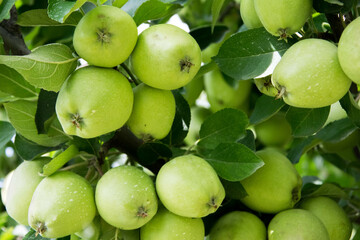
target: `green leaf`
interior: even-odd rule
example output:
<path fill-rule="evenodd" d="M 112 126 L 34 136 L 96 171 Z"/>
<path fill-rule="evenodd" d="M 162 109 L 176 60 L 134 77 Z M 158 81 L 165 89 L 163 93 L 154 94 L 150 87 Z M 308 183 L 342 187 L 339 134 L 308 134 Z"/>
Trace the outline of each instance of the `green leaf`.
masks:
<path fill-rule="evenodd" d="M 60 23 L 50 18 L 49 17 L 46 9 L 33 9 L 23 13 L 18 16 L 17 24 L 24 27 L 35 26 L 63 26 L 67 25 L 72 26 L 76 26 L 78 22 L 79 22 L 83 15 L 79 12 L 74 12 L 62 23 Z"/>
<path fill-rule="evenodd" d="M 348 11 L 354 6 L 355 0 L 317 0 L 313 1 L 313 6 L 316 11 L 320 13 L 324 13 L 328 14 L 329 13 L 340 13 L 340 12 L 344 13 Z"/>
<path fill-rule="evenodd" d="M 147 21 L 150 20 L 155 20 L 163 18 L 172 15 L 182 6 L 179 4 L 166 3 L 169 1 L 151 0 L 147 0 L 149 1 L 146 1 L 137 9 L 133 18 L 137 25 L 138 26 L 142 23 Z"/>
<path fill-rule="evenodd" d="M 219 111 L 207 117 L 207 118 L 202 125 L 199 133 L 200 137 L 198 144 L 199 147 L 207 149 L 214 149 L 221 143 L 233 143 L 240 139 L 245 133 L 246 129 L 248 125 L 248 121 L 247 117 L 245 113 L 239 110 L 228 108 Z"/>
<path fill-rule="evenodd" d="M 238 143 L 240 143 L 244 145 L 253 151 L 257 150 L 256 149 L 255 142 L 255 138 L 254 134 L 252 130 L 247 129 L 246 132 L 245 136 L 238 141 Z"/>
<path fill-rule="evenodd" d="M 30 230 L 25 236 L 23 239 L 24 240 L 51 240 L 48 238 L 43 238 L 41 235 L 37 234 L 35 230 L 31 228 L 30 229 Z"/>
<path fill-rule="evenodd" d="M 277 37 L 273 36 L 263 28 L 258 28 L 234 34 L 223 43 L 219 51 L 218 55 L 213 58 L 223 73 L 235 79 L 240 79 L 245 80 L 254 78 L 264 73 L 270 65 L 276 55 L 281 55 L 291 46 L 292 40 L 287 43 L 284 41 L 279 41 Z"/>
<path fill-rule="evenodd" d="M 10 102 L 12 101 L 16 101 L 20 99 L 16 97 L 15 97 L 12 95 L 5 93 L 4 93 L 0 91 L 0 103 Z"/>
<path fill-rule="evenodd" d="M 335 198 L 347 198 L 347 194 L 338 186 L 334 184 L 330 183 L 324 183 L 321 185 L 317 185 L 312 183 L 308 183 L 307 185 L 306 183 L 302 190 L 302 198 L 312 197 L 325 196 Z"/>
<path fill-rule="evenodd" d="M 263 95 L 257 99 L 254 109 L 250 117 L 250 123 L 253 124 L 257 124 L 264 121 L 268 119 L 279 111 L 285 104 L 282 99 L 276 99 L 272 97 L 265 95 Z"/>
<path fill-rule="evenodd" d="M 318 142 L 318 140 L 313 136 L 309 136 L 311 137 L 294 138 L 291 148 L 288 153 L 287 156 L 290 161 L 294 164 L 298 163 L 302 155 L 307 151 L 309 146 L 311 146 L 314 142 Z"/>
<path fill-rule="evenodd" d="M 41 146 L 35 143 L 28 140 L 22 136 L 18 134 L 17 134 L 15 138 L 15 149 L 18 155 L 24 160 L 32 160 L 45 153 L 50 152 L 56 150 L 60 148 L 59 146 L 53 147 L 47 147 Z"/>
<path fill-rule="evenodd" d="M 360 107 L 355 101 L 350 92 L 344 96 L 340 101 L 341 106 L 347 113 L 348 117 L 352 120 L 354 124 L 360 128 Z"/>
<path fill-rule="evenodd" d="M 64 23 L 66 19 L 70 16 L 70 14 L 79 9 L 86 1 L 87 0 L 78 0 L 74 1 L 68 0 L 49 0 L 47 11 L 48 11 L 48 16 L 52 19 L 58 22 L 63 23 Z"/>
<path fill-rule="evenodd" d="M 3 93 L 6 93 L 16 97 L 23 98 L 28 98 L 37 96 L 37 93 L 34 87 L 27 82 L 17 71 L 5 65 L 0 64 L 0 88 Z"/>
<path fill-rule="evenodd" d="M 56 146 L 69 140 L 71 138 L 65 134 L 62 129 L 56 117 L 50 127 L 47 134 L 38 134 L 35 123 L 35 115 L 36 111 L 37 103 L 23 100 L 19 100 L 14 102 L 6 103 L 4 105 L 11 123 L 16 130 L 20 134 L 31 141 L 43 146 L 52 147 Z"/>
<path fill-rule="evenodd" d="M 337 0 L 324 0 L 327 2 L 331 4 L 336 4 L 340 6 L 343 6 L 345 4 Z"/>
<path fill-rule="evenodd" d="M 226 0 L 212 0 L 211 12 L 212 14 L 212 31 L 213 31 L 219 17 L 220 13 L 220 12 L 225 1 Z"/>
<path fill-rule="evenodd" d="M 93 155 L 98 156 L 99 151 L 101 146 L 99 139 L 100 138 L 94 138 L 86 139 L 75 136 L 73 136 L 73 138 L 70 142 L 70 144 L 72 144 L 76 145 L 79 151 L 83 151 Z"/>
<path fill-rule="evenodd" d="M 152 143 L 147 143 L 143 144 L 138 148 L 137 153 L 137 154 L 139 158 L 139 163 L 142 165 L 147 166 L 155 163 L 159 158 L 168 159 L 172 157 L 172 152 L 170 148 L 166 145 L 162 143 L 156 142 Z"/>
<path fill-rule="evenodd" d="M 77 58 L 73 56 L 70 48 L 62 44 L 50 44 L 48 45 L 42 46 L 35 49 L 29 55 L 19 56 L 0 55 L 0 63 L 16 70 L 31 84 L 36 87 L 51 91 L 59 91 L 63 83 L 69 75 L 70 73 L 74 71 L 77 65 Z"/>
<path fill-rule="evenodd" d="M 1 121 L 0 122 L 0 149 L 2 149 L 12 138 L 15 134 L 16 133 L 14 128 L 13 127 L 9 122 Z"/>
<path fill-rule="evenodd" d="M 13 6 L 15 4 L 15 0 L 3 0 L 2 4 L 0 6 L 0 22 L 5 19 L 9 19 L 10 17 L 10 13 L 9 15 L 10 10 Z"/>
<path fill-rule="evenodd" d="M 63 166 L 76 155 L 79 153 L 78 148 L 74 145 L 70 145 L 66 150 L 58 155 L 45 165 L 44 164 L 42 175 L 47 176 L 49 176 L 54 173 Z"/>
<path fill-rule="evenodd" d="M 298 137 L 302 137 L 309 136 L 319 131 L 326 121 L 328 117 L 330 109 L 330 105 L 322 108 L 309 109 L 290 107 L 286 114 L 286 118 L 291 126 L 293 136 Z"/>
<path fill-rule="evenodd" d="M 190 35 L 196 40 L 202 50 L 203 50 L 208 47 L 211 43 L 217 43 L 222 41 L 225 35 L 229 30 L 228 26 L 222 25 L 218 25 L 214 27 L 213 32 L 211 30 L 211 26 L 201 26 L 190 31 Z"/>
<path fill-rule="evenodd" d="M 187 135 L 190 123 L 191 114 L 190 112 L 190 108 L 188 103 L 184 98 L 179 91 L 180 90 L 176 90 L 172 91 L 175 98 L 176 106 L 176 111 L 174 121 L 172 125 L 172 127 L 169 134 L 161 141 L 169 145 L 174 145 L 181 144 L 186 136 Z"/>
<path fill-rule="evenodd" d="M 253 174 L 256 170 L 264 165 L 264 162 L 251 150 L 244 145 L 236 143 L 221 143 L 208 155 L 204 157 L 212 166 L 220 177 L 226 180 L 231 181 L 240 181 Z"/>
<path fill-rule="evenodd" d="M 37 108 L 35 116 L 35 122 L 37 130 L 39 134 L 46 133 L 48 129 L 46 129 L 46 121 L 47 121 L 55 115 L 55 106 L 57 97 L 57 93 L 53 92 L 50 92 L 42 89 L 40 92 L 39 97 L 37 103 Z"/>
<path fill-rule="evenodd" d="M 224 187 L 226 193 L 226 197 L 233 199 L 240 200 L 248 195 L 245 189 L 239 181 L 235 182 L 231 182 L 223 179 L 221 179 L 222 184 Z"/>
<path fill-rule="evenodd" d="M 344 139 L 357 129 L 357 128 L 349 118 L 345 118 L 330 123 L 317 133 L 316 136 L 319 139 L 326 142 L 334 142 L 332 143 L 338 142 Z"/>

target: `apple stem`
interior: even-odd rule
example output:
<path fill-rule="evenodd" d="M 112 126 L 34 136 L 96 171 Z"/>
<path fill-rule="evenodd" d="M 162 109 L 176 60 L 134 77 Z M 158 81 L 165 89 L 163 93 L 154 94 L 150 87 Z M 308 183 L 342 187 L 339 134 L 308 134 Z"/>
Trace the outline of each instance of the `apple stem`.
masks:
<path fill-rule="evenodd" d="M 282 86 L 281 85 L 279 91 L 278 89 L 278 94 L 276 95 L 276 99 L 280 99 L 281 98 L 285 95 L 286 91 L 286 88 Z"/>

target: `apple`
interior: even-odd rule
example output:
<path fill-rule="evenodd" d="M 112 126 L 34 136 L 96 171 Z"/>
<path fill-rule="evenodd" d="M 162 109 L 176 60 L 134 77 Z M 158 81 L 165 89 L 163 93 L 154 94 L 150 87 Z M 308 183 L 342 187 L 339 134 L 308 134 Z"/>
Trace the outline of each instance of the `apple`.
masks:
<path fill-rule="evenodd" d="M 29 207 L 28 220 L 31 227 L 36 230 L 38 234 L 45 238 L 61 238 L 75 233 L 80 231 L 89 225 L 93 220 L 96 213 L 96 209 L 93 190 L 90 184 L 82 177 L 72 172 L 66 171 L 62 171 L 53 174 L 43 179 L 35 190 Z"/>
<path fill-rule="evenodd" d="M 229 239 L 234 240 L 238 239 L 255 240 L 266 240 L 266 228 L 264 223 L 255 215 L 251 213 L 243 211 L 233 211 L 221 217 L 215 224 L 212 228 L 209 235 L 209 240 L 220 240 Z"/>
<path fill-rule="evenodd" d="M 90 64 L 102 67 L 114 67 L 124 62 L 130 55 L 136 45 L 137 37 L 137 25 L 129 14 L 117 7 L 104 5 L 94 8 L 85 15 L 76 26 L 73 38 L 73 44 L 76 52 Z"/>
<path fill-rule="evenodd" d="M 5 176 L 5 177 L 3 181 L 3 185 L 1 189 L 1 199 L 4 206 L 6 207 L 6 199 L 8 191 L 8 190 L 12 176 L 13 176 L 14 170 L 10 172 Z"/>
<path fill-rule="evenodd" d="M 338 101 L 330 105 L 330 111 L 327 119 L 324 125 L 325 126 L 330 123 L 347 117 L 347 113 L 346 112 L 341 106 L 340 102 Z"/>
<path fill-rule="evenodd" d="M 72 135 L 76 135 L 83 138 L 93 138 L 113 131 L 123 126 L 130 116 L 133 104 L 133 94 L 131 86 L 127 79 L 120 73 L 112 69 L 93 67 L 85 67 L 75 71 L 67 80 L 62 87 L 57 98 L 56 105 L 56 112 L 65 133 Z"/>
<path fill-rule="evenodd" d="M 196 101 L 200 95 L 204 88 L 204 78 L 202 77 L 197 77 L 199 78 L 195 78 L 183 87 L 182 95 L 187 101 L 190 107 L 195 105 Z"/>
<path fill-rule="evenodd" d="M 342 33 L 338 45 L 338 56 L 340 64 L 343 70 L 348 77 L 357 84 L 360 84 L 360 50 L 359 52 L 360 43 L 356 40 L 360 38 L 360 33 L 359 29 L 360 25 L 360 18 L 357 18 L 348 25 L 347 25 L 345 29 Z"/>
<path fill-rule="evenodd" d="M 180 28 L 169 24 L 159 24 L 150 27 L 140 34 L 135 48 L 131 56 L 131 62 L 134 73 L 144 83 L 155 88 L 170 90 L 176 89 L 184 86 L 192 80 L 200 68 L 201 64 L 201 51 L 199 46 L 192 36 Z"/>
<path fill-rule="evenodd" d="M 100 222 L 99 217 L 95 217 L 93 221 L 87 226 L 79 232 L 76 232 L 75 235 L 79 237 L 83 240 L 99 240 L 100 234 Z"/>
<path fill-rule="evenodd" d="M 306 39 L 298 42 L 291 46 L 285 53 L 275 68 L 272 77 L 272 82 L 279 92 L 279 97 L 282 96 L 284 101 L 289 105 L 301 108 L 318 108 L 328 106 L 340 100 L 348 91 L 351 85 L 351 81 L 342 70 L 339 63 L 337 55 L 337 48 L 334 44 L 322 39 Z"/>
<path fill-rule="evenodd" d="M 290 0 L 286 1 L 278 0 L 266 1 L 268 0 L 254 0 L 254 4 L 256 12 L 261 22 L 267 31 L 273 35 L 278 36 L 282 39 L 285 39 L 301 29 L 307 20 L 311 16 L 312 8 L 312 0 Z"/>
<path fill-rule="evenodd" d="M 301 209 L 291 209 L 278 213 L 270 222 L 268 228 L 268 240 L 287 240 L 291 239 L 302 240 L 330 240 L 329 235 L 323 223 L 313 214 L 309 211 Z"/>
<path fill-rule="evenodd" d="M 140 234 L 141 240 L 199 240 L 203 240 L 205 235 L 205 230 L 203 222 L 201 218 L 189 218 L 176 215 L 172 213 L 163 207 L 161 207 L 158 212 L 152 220 L 140 229 Z"/>
<path fill-rule="evenodd" d="M 243 80 L 239 81 L 235 87 L 229 85 L 226 81 L 224 77 L 219 69 L 216 69 L 204 75 L 204 81 L 205 91 L 207 95 L 207 98 L 211 106 L 211 109 L 215 112 L 220 110 L 224 108 L 242 108 L 243 104 L 245 104 L 249 96 L 251 89 L 252 84 L 250 80 Z"/>
<path fill-rule="evenodd" d="M 212 113 L 209 109 L 202 107 L 197 106 L 193 106 L 192 108 L 191 106 L 191 119 L 189 128 L 188 133 L 185 139 L 184 140 L 185 143 L 190 146 L 194 144 L 199 138 L 199 132 L 202 124 L 208 116 L 212 114 Z"/>
<path fill-rule="evenodd" d="M 272 85 L 271 80 L 271 75 L 268 75 L 268 76 L 260 78 L 256 78 L 255 77 L 254 82 L 258 90 L 262 93 L 268 96 L 272 97 L 276 97 L 277 93 L 278 95 L 278 90 Z"/>
<path fill-rule="evenodd" d="M 240 11 L 241 17 L 245 25 L 248 29 L 258 28 L 263 26 L 255 10 L 254 1 L 255 0 L 241 0 L 240 5 Z"/>
<path fill-rule="evenodd" d="M 167 136 L 171 129 L 176 110 L 175 98 L 170 90 L 164 90 L 153 88 L 142 83 L 133 89 L 134 95 L 134 102 L 132 112 L 128 121 L 127 120 L 127 125 L 130 129 L 137 137 L 145 140 L 154 139 L 161 139 Z"/>
<path fill-rule="evenodd" d="M 194 155 L 184 155 L 175 158 L 163 165 L 158 173 L 156 180 L 156 190 L 161 201 L 168 210 L 178 215 L 186 217 L 199 218 L 204 217 L 216 211 L 220 206 L 225 196 L 225 191 L 215 171 L 209 163 L 204 159 Z"/>
<path fill-rule="evenodd" d="M 6 203 L 6 210 L 9 215 L 10 216 L 19 223 L 25 225 L 29 225 L 28 220 L 28 212 L 31 200 L 33 196 L 34 192 L 38 185 L 44 178 L 39 174 L 42 170 L 43 166 L 49 162 L 50 158 L 42 158 L 31 161 L 24 161 L 15 169 L 7 190 Z"/>
<path fill-rule="evenodd" d="M 289 144 L 292 139 L 292 130 L 290 125 L 286 119 L 283 113 L 279 112 L 270 118 L 258 124 L 254 127 L 256 134 L 257 139 L 267 147 L 278 147 L 282 148 Z"/>
<path fill-rule="evenodd" d="M 345 212 L 335 201 L 328 197 L 320 196 L 319 197 L 309 198 L 304 199 L 300 204 L 300 208 L 310 211 L 312 213 L 320 219 L 326 228 L 329 234 L 331 240 L 349 240 L 352 232 L 352 224 Z"/>
<path fill-rule="evenodd" d="M 264 161 L 264 166 L 258 169 L 255 173 L 241 181 L 242 184 L 248 195 L 240 200 L 245 204 L 245 205 L 253 210 L 265 213 L 276 213 L 291 208 L 300 200 L 302 183 L 302 179 L 289 159 L 277 150 L 272 148 L 266 148 L 255 153 Z"/>
<path fill-rule="evenodd" d="M 121 229 L 128 230 L 139 228 L 151 220 L 152 217 L 156 214 L 158 206 L 158 202 L 155 190 L 154 184 L 149 176 L 143 171 L 134 166 L 128 166 L 124 165 L 111 169 L 102 176 L 97 185 L 95 194 L 95 198 L 98 211 L 102 218 L 111 225 Z"/>

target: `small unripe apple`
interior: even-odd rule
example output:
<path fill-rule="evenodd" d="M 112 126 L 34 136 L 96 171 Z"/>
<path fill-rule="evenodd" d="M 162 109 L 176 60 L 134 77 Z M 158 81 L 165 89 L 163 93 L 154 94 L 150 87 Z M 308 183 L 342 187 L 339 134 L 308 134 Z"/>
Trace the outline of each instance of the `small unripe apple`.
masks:
<path fill-rule="evenodd" d="M 133 89 L 134 93 L 134 102 L 132 112 L 128 121 L 127 124 L 130 129 L 137 137 L 145 140 L 152 139 L 161 139 L 167 136 L 171 129 L 174 118 L 175 117 L 176 107 L 174 96 L 170 90 L 164 90 L 153 88 L 144 84 L 140 84 Z"/>
<path fill-rule="evenodd" d="M 272 77 L 272 82 L 279 92 L 278 96 L 283 98 L 286 103 L 292 106 L 302 108 L 318 108 L 328 106 L 340 100 L 348 91 L 352 81 L 346 76 L 341 67 L 338 59 L 337 48 L 334 44 L 322 39 L 306 39 L 298 42 L 291 46 L 285 53 L 275 68 Z"/>
<path fill-rule="evenodd" d="M 268 76 L 260 78 L 256 78 L 255 77 L 254 82 L 259 91 L 264 94 L 271 97 L 276 97 L 277 93 L 278 95 L 278 90 L 272 85 L 271 80 L 271 75 L 268 75 Z"/>
<path fill-rule="evenodd" d="M 233 211 L 221 217 L 215 224 L 212 228 L 209 235 L 209 240 L 225 240 L 223 239 L 239 240 L 243 239 L 250 240 L 266 240 L 266 228 L 263 222 L 255 215 L 251 213 L 242 211 Z"/>
<path fill-rule="evenodd" d="M 301 240 L 330 240 L 329 235 L 323 223 L 313 214 L 309 211 L 301 209 L 291 209 L 280 212 L 276 215 L 270 222 L 268 226 L 268 240 L 288 240 L 292 239 Z"/>
<path fill-rule="evenodd" d="M 72 172 L 66 171 L 62 171 L 53 174 L 43 179 L 38 186 L 35 191 L 32 198 L 29 209 L 28 220 L 31 227 L 44 238 L 61 238 L 75 233 L 80 231 L 89 225 L 94 219 L 96 212 L 93 189 L 89 183 L 82 177 Z"/>
<path fill-rule="evenodd" d="M 200 68 L 201 62 L 201 51 L 199 46 L 192 36 L 180 28 L 169 24 L 159 24 L 150 27 L 140 34 L 135 48 L 131 56 L 131 62 L 134 72 L 141 81 L 152 87 L 167 90 L 172 90 L 184 86 L 192 80 Z"/>
<path fill-rule="evenodd" d="M 130 55 L 135 46 L 137 39 L 137 27 L 131 16 L 124 11 L 117 7 L 104 5 L 94 8 L 85 15 L 76 26 L 73 38 L 74 47 L 79 56 L 85 59 L 89 64 L 102 67 L 113 67 L 118 65 L 125 61 Z"/>
<path fill-rule="evenodd" d="M 204 226 L 202 219 L 198 218 L 189 218 L 176 215 L 172 213 L 163 207 L 162 207 L 151 221 L 142 227 L 140 231 L 141 240 L 198 240 L 203 240 L 205 235 L 205 231 Z"/>
<path fill-rule="evenodd" d="M 199 138 L 199 132 L 202 124 L 208 116 L 212 114 L 211 110 L 201 107 L 197 106 L 193 106 L 191 109 L 191 119 L 188 133 L 185 139 L 184 140 L 185 143 L 190 146 L 194 144 Z"/>
<path fill-rule="evenodd" d="M 293 207 L 300 199 L 302 183 L 302 179 L 288 158 L 277 150 L 270 148 L 259 150 L 256 154 L 264 161 L 264 166 L 258 169 L 255 173 L 241 181 L 242 184 L 248 194 L 249 195 L 241 199 L 244 204 L 253 210 L 265 213 L 276 213 Z"/>
<path fill-rule="evenodd" d="M 49 162 L 50 158 L 44 158 L 31 161 L 25 161 L 18 166 L 15 170 L 8 187 L 6 199 L 6 209 L 8 214 L 15 220 L 19 223 L 25 225 L 29 225 L 28 220 L 28 213 L 31 200 L 33 196 L 35 190 L 44 177 L 40 176 L 40 172 L 41 172 L 44 165 Z"/>
<path fill-rule="evenodd" d="M 238 81 L 237 85 L 234 87 L 228 84 L 225 79 L 223 75 L 219 69 L 216 69 L 204 75 L 204 81 L 205 91 L 207 95 L 207 98 L 211 106 L 211 110 L 215 112 L 220 110 L 224 108 L 235 108 L 240 109 L 246 101 L 251 91 L 252 84 L 250 80 L 244 80 Z"/>
<path fill-rule="evenodd" d="M 133 94 L 131 86 L 127 79 L 120 73 L 112 69 L 101 68 L 97 67 L 86 67 L 75 71 L 67 80 L 62 87 L 57 98 L 56 105 L 56 112 L 60 122 L 64 130 L 67 134 L 74 135 L 84 138 L 93 138 L 110 132 L 122 127 L 126 122 L 130 116 L 133 104 Z"/>
<path fill-rule="evenodd" d="M 286 0 L 288 1 L 276 0 L 269 1 L 265 0 L 254 0 L 254 4 L 256 12 L 261 22 L 267 31 L 272 34 L 276 36 L 280 36 L 280 38 L 285 39 L 301 29 L 307 20 L 311 16 L 312 6 L 312 0 Z"/>
<path fill-rule="evenodd" d="M 130 230 L 139 228 L 151 220 L 152 217 L 156 214 L 158 206 L 158 202 L 155 190 L 154 184 L 149 176 L 143 171 L 133 166 L 125 166 L 125 165 L 111 169 L 102 176 L 97 185 L 95 196 L 97 208 L 100 215 L 106 222 L 118 228 L 126 230 Z"/>
<path fill-rule="evenodd" d="M 221 204 L 225 196 L 225 191 L 215 171 L 207 161 L 194 155 L 184 155 L 171 160 L 162 166 L 157 176 L 156 183 L 156 190 L 161 201 L 168 210 L 180 216 L 197 218 L 204 217 L 216 211 Z"/>
<path fill-rule="evenodd" d="M 254 1 L 255 0 L 241 0 L 240 5 L 240 11 L 241 17 L 245 25 L 248 29 L 258 28 L 263 26 L 255 10 Z"/>
<path fill-rule="evenodd" d="M 352 226 L 351 222 L 345 212 L 335 201 L 328 197 L 320 196 L 321 197 L 309 198 L 305 199 L 301 202 L 300 206 L 301 208 L 309 211 L 319 218 L 322 222 L 326 228 L 329 234 L 331 240 L 349 240 L 352 232 Z"/>
<path fill-rule="evenodd" d="M 292 139 L 292 130 L 290 125 L 286 119 L 284 113 L 277 113 L 269 119 L 256 125 L 255 126 L 255 130 L 257 139 L 267 147 L 285 147 Z"/>

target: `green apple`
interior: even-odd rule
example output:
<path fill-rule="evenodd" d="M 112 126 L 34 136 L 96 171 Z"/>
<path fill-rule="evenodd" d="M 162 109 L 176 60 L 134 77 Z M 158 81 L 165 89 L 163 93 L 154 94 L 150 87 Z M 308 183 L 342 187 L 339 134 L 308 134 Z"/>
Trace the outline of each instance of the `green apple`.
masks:
<path fill-rule="evenodd" d="M 188 133 L 185 139 L 184 140 L 185 143 L 190 146 L 194 144 L 199 138 L 199 132 L 202 124 L 208 116 L 212 114 L 212 112 L 208 109 L 201 107 L 197 106 L 193 106 L 191 109 L 191 119 Z"/>
<path fill-rule="evenodd" d="M 75 49 L 79 56 L 86 60 L 89 64 L 104 67 L 114 67 L 124 62 L 130 55 L 136 45 L 137 37 L 137 25 L 129 14 L 117 7 L 104 5 L 94 8 L 85 15 L 76 26 L 73 38 L 73 44 Z"/>
<path fill-rule="evenodd" d="M 226 240 L 224 239 L 239 240 L 243 239 L 250 240 L 266 240 L 266 228 L 264 223 L 255 215 L 251 213 L 243 211 L 233 211 L 221 217 L 215 224 L 212 228 L 209 235 L 209 240 Z"/>
<path fill-rule="evenodd" d="M 330 123 L 347 117 L 347 113 L 346 112 L 341 106 L 340 102 L 338 101 L 332 104 L 331 103 L 330 111 L 327 119 L 324 125 L 325 126 Z"/>
<path fill-rule="evenodd" d="M 207 161 L 195 155 L 184 155 L 171 160 L 162 166 L 157 176 L 156 183 L 156 190 L 161 201 L 168 210 L 180 216 L 197 218 L 204 217 L 214 212 L 218 209 L 225 197 L 225 191 L 215 171 Z"/>
<path fill-rule="evenodd" d="M 140 231 L 141 240 L 198 240 L 203 240 L 205 235 L 205 230 L 204 225 L 202 219 L 198 218 L 189 218 L 176 215 L 172 213 L 163 207 L 162 207 L 151 221 L 142 227 Z"/>
<path fill-rule="evenodd" d="M 194 106 L 197 100 L 204 88 L 204 78 L 202 77 L 198 77 L 196 78 L 195 78 L 186 85 L 183 88 L 184 91 L 182 93 L 183 97 L 186 99 L 189 104 L 189 106 Z"/>
<path fill-rule="evenodd" d="M 252 84 L 250 80 L 244 80 L 238 81 L 237 86 L 233 87 L 228 84 L 224 78 L 224 77 L 219 69 L 216 69 L 204 75 L 204 81 L 205 91 L 207 95 L 207 98 L 211 106 L 211 109 L 215 112 L 224 108 L 240 108 L 245 103 L 249 96 L 251 89 Z"/>
<path fill-rule="evenodd" d="M 253 210 L 265 213 L 276 213 L 291 208 L 300 200 L 302 183 L 302 179 L 291 162 L 281 153 L 277 150 L 272 148 L 268 148 L 257 152 L 256 154 L 264 161 L 264 166 L 258 169 L 255 173 L 241 181 L 242 184 L 248 194 L 249 195 L 241 199 L 244 204 Z"/>
<path fill-rule="evenodd" d="M 360 84 L 360 53 L 359 49 L 360 45 L 359 41 L 356 40 L 360 38 L 360 30 L 359 32 L 360 24 L 360 18 L 357 18 L 348 25 L 347 25 L 345 29 L 342 33 L 338 45 L 338 56 L 340 64 L 343 70 L 348 77 L 357 84 Z"/>
<path fill-rule="evenodd" d="M 79 232 L 75 233 L 76 236 L 80 237 L 80 239 L 85 240 L 99 240 L 100 234 L 100 222 L 99 217 L 95 217 L 93 221 L 87 226 Z"/>
<path fill-rule="evenodd" d="M 10 216 L 19 223 L 25 225 L 29 225 L 28 220 L 28 212 L 31 200 L 36 189 L 38 185 L 44 178 L 38 174 L 41 172 L 44 165 L 49 162 L 50 158 L 43 158 L 35 160 L 31 161 L 25 161 L 18 166 L 15 170 L 8 187 L 6 199 L 6 210 L 9 215 Z"/>
<path fill-rule="evenodd" d="M 13 176 L 14 170 L 10 172 L 5 176 L 5 177 L 3 181 L 3 185 L 1 189 L 1 199 L 4 206 L 6 207 L 6 200 L 9 187 L 12 176 Z"/>
<path fill-rule="evenodd" d="M 86 67 L 75 71 L 67 80 L 62 87 L 59 93 L 56 103 L 56 112 L 60 122 L 64 130 L 67 134 L 74 135 L 84 138 L 93 138 L 113 131 L 123 126 L 130 116 L 133 104 L 133 94 L 131 86 L 127 79 L 120 73 L 112 69 L 108 69 L 95 67 Z"/>
<path fill-rule="evenodd" d="M 89 183 L 82 177 L 72 172 L 66 171 L 61 171 L 54 174 L 43 179 L 37 187 L 34 193 L 29 207 L 28 220 L 31 227 L 37 231 L 43 238 L 61 238 L 75 233 L 80 231 L 89 225 L 94 219 L 96 212 L 93 189 Z"/>
<path fill-rule="evenodd" d="M 171 90 L 179 88 L 189 83 L 200 69 L 201 63 L 201 51 L 199 46 L 192 36 L 180 28 L 169 24 L 159 24 L 150 27 L 140 34 L 135 48 L 131 56 L 131 62 L 134 72 L 141 81 L 152 87 L 167 90 Z"/>
<path fill-rule="evenodd" d="M 309 211 L 301 209 L 291 209 L 280 212 L 276 215 L 270 222 L 268 226 L 268 240 L 288 240 L 292 239 L 301 240 L 330 240 L 329 235 L 323 223 L 313 214 Z"/>
<path fill-rule="evenodd" d="M 164 90 L 153 88 L 142 83 L 134 88 L 134 102 L 132 112 L 128 121 L 127 120 L 127 125 L 130 129 L 137 137 L 145 140 L 152 139 L 161 139 L 167 136 L 171 129 L 176 110 L 175 98 L 170 90 Z"/>
<path fill-rule="evenodd" d="M 292 139 L 292 130 L 290 125 L 286 119 L 284 114 L 279 112 L 270 118 L 258 124 L 254 127 L 256 134 L 257 139 L 267 147 L 278 147 L 282 148 L 289 144 Z"/>
<path fill-rule="evenodd" d="M 275 68 L 272 77 L 272 82 L 279 92 L 279 97 L 282 96 L 284 101 L 289 105 L 301 108 L 318 108 L 327 106 L 336 102 L 344 96 L 348 91 L 352 82 L 344 73 L 340 66 L 337 55 L 337 48 L 334 44 L 322 39 L 306 39 L 298 42 L 291 46 L 285 53 Z"/>
<path fill-rule="evenodd" d="M 124 165 L 111 169 L 102 176 L 97 185 L 96 189 L 95 198 L 98 211 L 102 218 L 111 225 L 121 229 L 128 230 L 139 228 L 151 220 L 152 217 L 156 214 L 158 206 L 158 202 L 155 190 L 154 184 L 149 176 L 143 171 L 133 166 L 128 166 Z"/>
<path fill-rule="evenodd" d="M 255 9 L 258 16 L 261 22 L 267 31 L 273 35 L 278 36 L 282 39 L 285 39 L 301 29 L 307 20 L 311 16 L 312 8 L 312 0 L 289 0 L 285 1 L 281 0 L 274 0 L 270 1 L 264 0 L 254 0 Z"/>
<path fill-rule="evenodd" d="M 245 25 L 248 29 L 258 28 L 263 26 L 255 10 L 254 1 L 255 0 L 241 0 L 240 5 L 240 11 L 241 17 Z"/>
<path fill-rule="evenodd" d="M 271 80 L 271 75 L 268 75 L 268 76 L 260 78 L 256 78 L 255 77 L 254 82 L 259 91 L 264 94 L 271 97 L 276 97 L 277 93 L 278 95 L 278 90 L 272 85 Z"/>
<path fill-rule="evenodd" d="M 352 226 L 351 222 L 345 212 L 335 201 L 327 197 L 321 196 L 319 197 L 311 198 L 307 198 L 302 201 L 300 205 L 300 208 L 310 211 L 312 213 L 320 219 L 326 228 L 329 234 L 330 240 L 349 240 L 352 232 Z"/>

